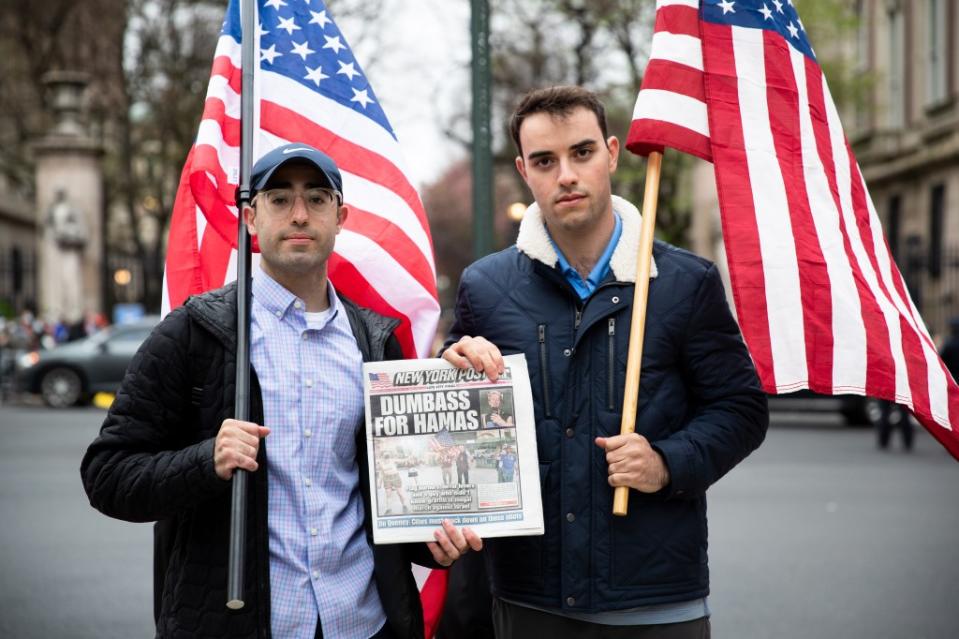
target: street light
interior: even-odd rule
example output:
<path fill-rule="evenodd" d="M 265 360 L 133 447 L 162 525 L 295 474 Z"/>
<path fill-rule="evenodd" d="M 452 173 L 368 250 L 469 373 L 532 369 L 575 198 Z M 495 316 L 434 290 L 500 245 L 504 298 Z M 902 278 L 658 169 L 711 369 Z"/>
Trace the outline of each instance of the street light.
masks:
<path fill-rule="evenodd" d="M 514 223 L 519 224 L 522 220 L 528 208 L 526 204 L 522 202 L 514 202 L 507 207 L 507 217 Z"/>

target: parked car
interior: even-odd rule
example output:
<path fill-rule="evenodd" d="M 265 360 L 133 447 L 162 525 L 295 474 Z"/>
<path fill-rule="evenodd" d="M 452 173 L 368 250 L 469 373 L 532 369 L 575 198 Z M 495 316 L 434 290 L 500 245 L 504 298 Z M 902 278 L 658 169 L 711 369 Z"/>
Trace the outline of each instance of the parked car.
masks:
<path fill-rule="evenodd" d="M 801 390 L 796 392 L 782 395 L 769 395 L 769 402 L 770 411 L 809 412 L 837 412 L 841 414 L 846 426 L 856 427 L 863 426 L 874 426 L 881 417 L 881 405 L 879 401 L 872 398 L 855 395 L 839 395 L 833 396 L 823 395 L 807 390 Z"/>
<path fill-rule="evenodd" d="M 61 345 L 49 350 L 33 351 L 22 355 L 17 362 L 15 385 L 17 392 L 39 394 L 47 405 L 56 408 L 68 407 L 87 400 L 98 392 L 116 392 L 132 357 L 160 319 L 152 316 L 129 324 L 112 326 L 89 337 Z"/>

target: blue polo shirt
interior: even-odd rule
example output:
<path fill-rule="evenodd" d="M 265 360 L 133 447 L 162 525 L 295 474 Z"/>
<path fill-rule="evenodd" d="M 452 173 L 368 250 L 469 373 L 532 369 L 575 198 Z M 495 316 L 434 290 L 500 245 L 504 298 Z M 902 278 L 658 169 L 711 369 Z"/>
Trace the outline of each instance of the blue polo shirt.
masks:
<path fill-rule="evenodd" d="M 608 244 L 588 277 L 584 281 L 580 274 L 570 264 L 550 235 L 550 240 L 558 256 L 558 267 L 579 297 L 581 302 L 587 300 L 610 272 L 610 261 L 620 238 L 622 234 L 622 221 L 620 215 L 614 211 L 615 225 Z"/>

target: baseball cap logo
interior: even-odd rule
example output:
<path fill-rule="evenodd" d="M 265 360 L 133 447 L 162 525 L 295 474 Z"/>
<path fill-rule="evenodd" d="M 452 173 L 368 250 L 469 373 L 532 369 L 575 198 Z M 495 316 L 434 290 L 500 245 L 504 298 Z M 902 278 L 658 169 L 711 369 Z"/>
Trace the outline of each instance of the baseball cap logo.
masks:
<path fill-rule="evenodd" d="M 306 151 L 308 152 L 314 150 L 306 147 L 295 147 L 293 148 L 282 149 L 282 154 L 287 154 L 299 151 Z"/>

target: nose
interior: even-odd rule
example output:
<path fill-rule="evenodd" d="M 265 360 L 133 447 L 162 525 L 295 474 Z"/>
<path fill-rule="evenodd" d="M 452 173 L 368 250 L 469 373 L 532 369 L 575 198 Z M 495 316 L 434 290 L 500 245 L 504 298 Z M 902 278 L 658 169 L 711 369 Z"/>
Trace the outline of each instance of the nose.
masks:
<path fill-rule="evenodd" d="M 292 221 L 297 224 L 306 224 L 309 219 L 309 213 L 306 206 L 304 194 L 296 193 L 295 192 L 291 211 Z"/>
<path fill-rule="evenodd" d="M 560 185 L 565 186 L 570 186 L 576 184 L 578 181 L 578 175 L 577 175 L 573 165 L 568 159 L 564 158 L 559 160 L 559 169 L 558 180 Z"/>

